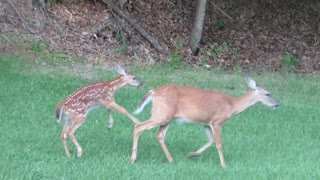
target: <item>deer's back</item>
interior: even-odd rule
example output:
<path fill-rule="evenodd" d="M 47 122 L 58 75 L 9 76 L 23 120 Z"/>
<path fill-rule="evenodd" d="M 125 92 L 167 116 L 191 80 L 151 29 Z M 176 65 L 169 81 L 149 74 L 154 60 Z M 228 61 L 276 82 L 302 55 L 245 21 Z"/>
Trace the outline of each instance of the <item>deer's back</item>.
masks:
<path fill-rule="evenodd" d="M 113 93 L 109 93 L 107 92 L 111 90 L 110 89 L 105 82 L 96 82 L 98 83 L 93 83 L 78 89 L 68 96 L 64 101 L 59 104 L 58 105 L 56 112 L 57 117 L 59 117 L 61 107 L 64 105 L 66 111 L 71 111 L 72 113 L 81 114 L 85 114 L 90 110 L 97 107 L 100 107 L 103 101 L 108 100 L 112 101 L 113 99 Z"/>
<path fill-rule="evenodd" d="M 223 109 L 230 107 L 230 102 L 228 102 L 228 96 L 218 92 L 209 90 L 206 90 L 198 88 L 186 86 L 167 85 L 155 90 L 153 97 L 157 107 L 153 107 L 154 109 L 158 107 L 164 109 L 164 108 L 169 109 L 174 109 L 175 113 L 174 117 L 180 117 L 185 118 L 191 120 L 206 121 Z"/>

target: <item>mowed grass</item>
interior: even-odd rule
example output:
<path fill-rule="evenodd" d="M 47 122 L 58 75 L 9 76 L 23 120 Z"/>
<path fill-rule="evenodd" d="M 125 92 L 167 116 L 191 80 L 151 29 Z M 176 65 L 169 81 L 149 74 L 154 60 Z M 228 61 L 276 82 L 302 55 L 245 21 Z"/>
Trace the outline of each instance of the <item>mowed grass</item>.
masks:
<path fill-rule="evenodd" d="M 169 150 L 174 159 L 173 163 L 169 164 L 155 137 L 157 128 L 145 132 L 140 136 L 138 158 L 135 164 L 130 164 L 133 128 L 133 123 L 124 115 L 114 111 L 115 125 L 111 131 L 107 131 L 108 111 L 102 108 L 91 111 L 86 121 L 76 132 L 76 136 L 83 149 L 83 155 L 80 159 L 76 157 L 76 150 L 73 144 L 69 141 L 69 147 L 72 154 L 71 158 L 66 157 L 60 139 L 62 125 L 57 123 L 55 117 L 55 109 L 57 104 L 78 88 L 92 82 L 110 80 L 119 75 L 114 71 L 95 68 L 83 68 L 90 73 L 82 74 L 78 70 L 76 74 L 66 66 L 48 66 L 40 64 L 34 64 L 24 58 L 10 57 L 0 58 L 0 118 L 1 122 L 0 129 L 0 179 L 316 179 L 320 177 L 320 134 L 319 127 L 320 77 L 303 75 L 271 73 L 259 74 L 248 74 L 262 86 L 272 93 L 274 99 L 279 102 L 279 108 L 274 109 L 258 104 L 231 119 L 222 128 L 223 147 L 227 168 L 223 169 L 220 164 L 218 153 L 214 145 L 199 157 L 191 158 L 185 157 L 188 153 L 196 150 L 206 143 L 207 138 L 202 125 L 185 125 L 172 122 L 167 134 L 166 143 Z M 245 75 L 240 72 L 207 71 L 200 69 L 187 68 L 178 70 L 171 69 L 166 66 L 156 66 L 147 68 L 134 67 L 129 69 L 145 86 L 137 88 L 126 86 L 117 92 L 116 101 L 130 112 L 134 111 L 145 93 L 152 89 L 169 83 L 193 86 L 206 89 L 217 90 L 233 96 L 239 96 L 243 94 L 249 89 L 244 80 Z M 150 105 L 144 112 L 136 117 L 143 121 L 147 120 L 150 114 Z"/>

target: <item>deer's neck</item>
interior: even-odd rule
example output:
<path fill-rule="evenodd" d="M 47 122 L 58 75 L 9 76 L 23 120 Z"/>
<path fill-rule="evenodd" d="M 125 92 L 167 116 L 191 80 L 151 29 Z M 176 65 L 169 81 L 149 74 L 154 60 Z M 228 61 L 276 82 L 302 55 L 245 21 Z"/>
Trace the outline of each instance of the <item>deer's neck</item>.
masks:
<path fill-rule="evenodd" d="M 119 76 L 119 77 L 115 79 L 108 82 L 108 86 L 110 89 L 108 90 L 111 90 L 115 92 L 116 91 L 122 87 L 126 85 L 126 82 L 125 84 L 123 77 L 125 76 Z"/>
<path fill-rule="evenodd" d="M 230 114 L 234 115 L 239 113 L 245 110 L 251 106 L 257 103 L 256 99 L 255 98 L 255 91 L 253 90 L 248 92 L 244 95 L 236 98 L 233 98 L 233 102 L 232 113 Z"/>

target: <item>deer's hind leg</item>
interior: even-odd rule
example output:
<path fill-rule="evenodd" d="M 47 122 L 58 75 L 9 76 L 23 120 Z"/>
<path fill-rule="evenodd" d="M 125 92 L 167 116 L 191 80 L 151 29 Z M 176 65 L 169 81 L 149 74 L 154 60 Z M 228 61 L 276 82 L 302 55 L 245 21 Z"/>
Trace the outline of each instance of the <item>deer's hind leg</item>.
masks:
<path fill-rule="evenodd" d="M 68 135 L 72 142 L 73 142 L 77 149 L 77 157 L 79 157 L 79 159 L 82 155 L 82 148 L 79 143 L 76 139 L 74 135 L 75 131 L 79 128 L 84 121 L 86 117 L 78 117 L 73 123 L 69 129 L 68 131 Z"/>
<path fill-rule="evenodd" d="M 195 157 L 200 155 L 207 149 L 214 144 L 215 140 L 214 142 L 213 131 L 213 129 L 211 125 L 209 126 L 205 126 L 205 130 L 208 138 L 208 142 L 202 147 L 196 151 L 194 152 L 189 153 L 187 156 L 190 157 Z"/>
<path fill-rule="evenodd" d="M 68 147 L 67 142 L 67 138 L 68 136 L 76 147 L 77 151 L 77 156 L 80 157 L 81 157 L 82 153 L 82 148 L 76 139 L 74 135 L 74 134 L 78 127 L 79 128 L 86 118 L 86 115 L 79 116 L 79 115 L 72 114 L 68 114 L 68 115 L 64 120 L 64 125 L 63 130 L 61 136 L 62 142 L 64 146 L 65 152 L 68 157 L 71 157 Z"/>
<path fill-rule="evenodd" d="M 67 124 L 65 123 L 67 122 L 64 122 L 63 129 L 61 135 L 61 140 L 64 147 L 65 153 L 68 157 L 71 157 L 70 151 L 69 151 L 67 143 L 67 136 L 68 136 L 67 132 L 69 128 Z"/>

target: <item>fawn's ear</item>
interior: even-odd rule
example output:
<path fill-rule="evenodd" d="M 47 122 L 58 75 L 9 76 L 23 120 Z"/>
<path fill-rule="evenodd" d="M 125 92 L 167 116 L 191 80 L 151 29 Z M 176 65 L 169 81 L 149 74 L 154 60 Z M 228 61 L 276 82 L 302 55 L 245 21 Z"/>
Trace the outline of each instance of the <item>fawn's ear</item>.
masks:
<path fill-rule="evenodd" d="M 127 74 L 125 70 L 121 65 L 117 64 L 114 68 L 114 70 L 115 70 L 120 74 L 126 76 Z"/>
<path fill-rule="evenodd" d="M 248 86 L 252 89 L 257 89 L 259 87 L 255 81 L 249 77 L 246 77 L 245 79 L 247 83 Z"/>

